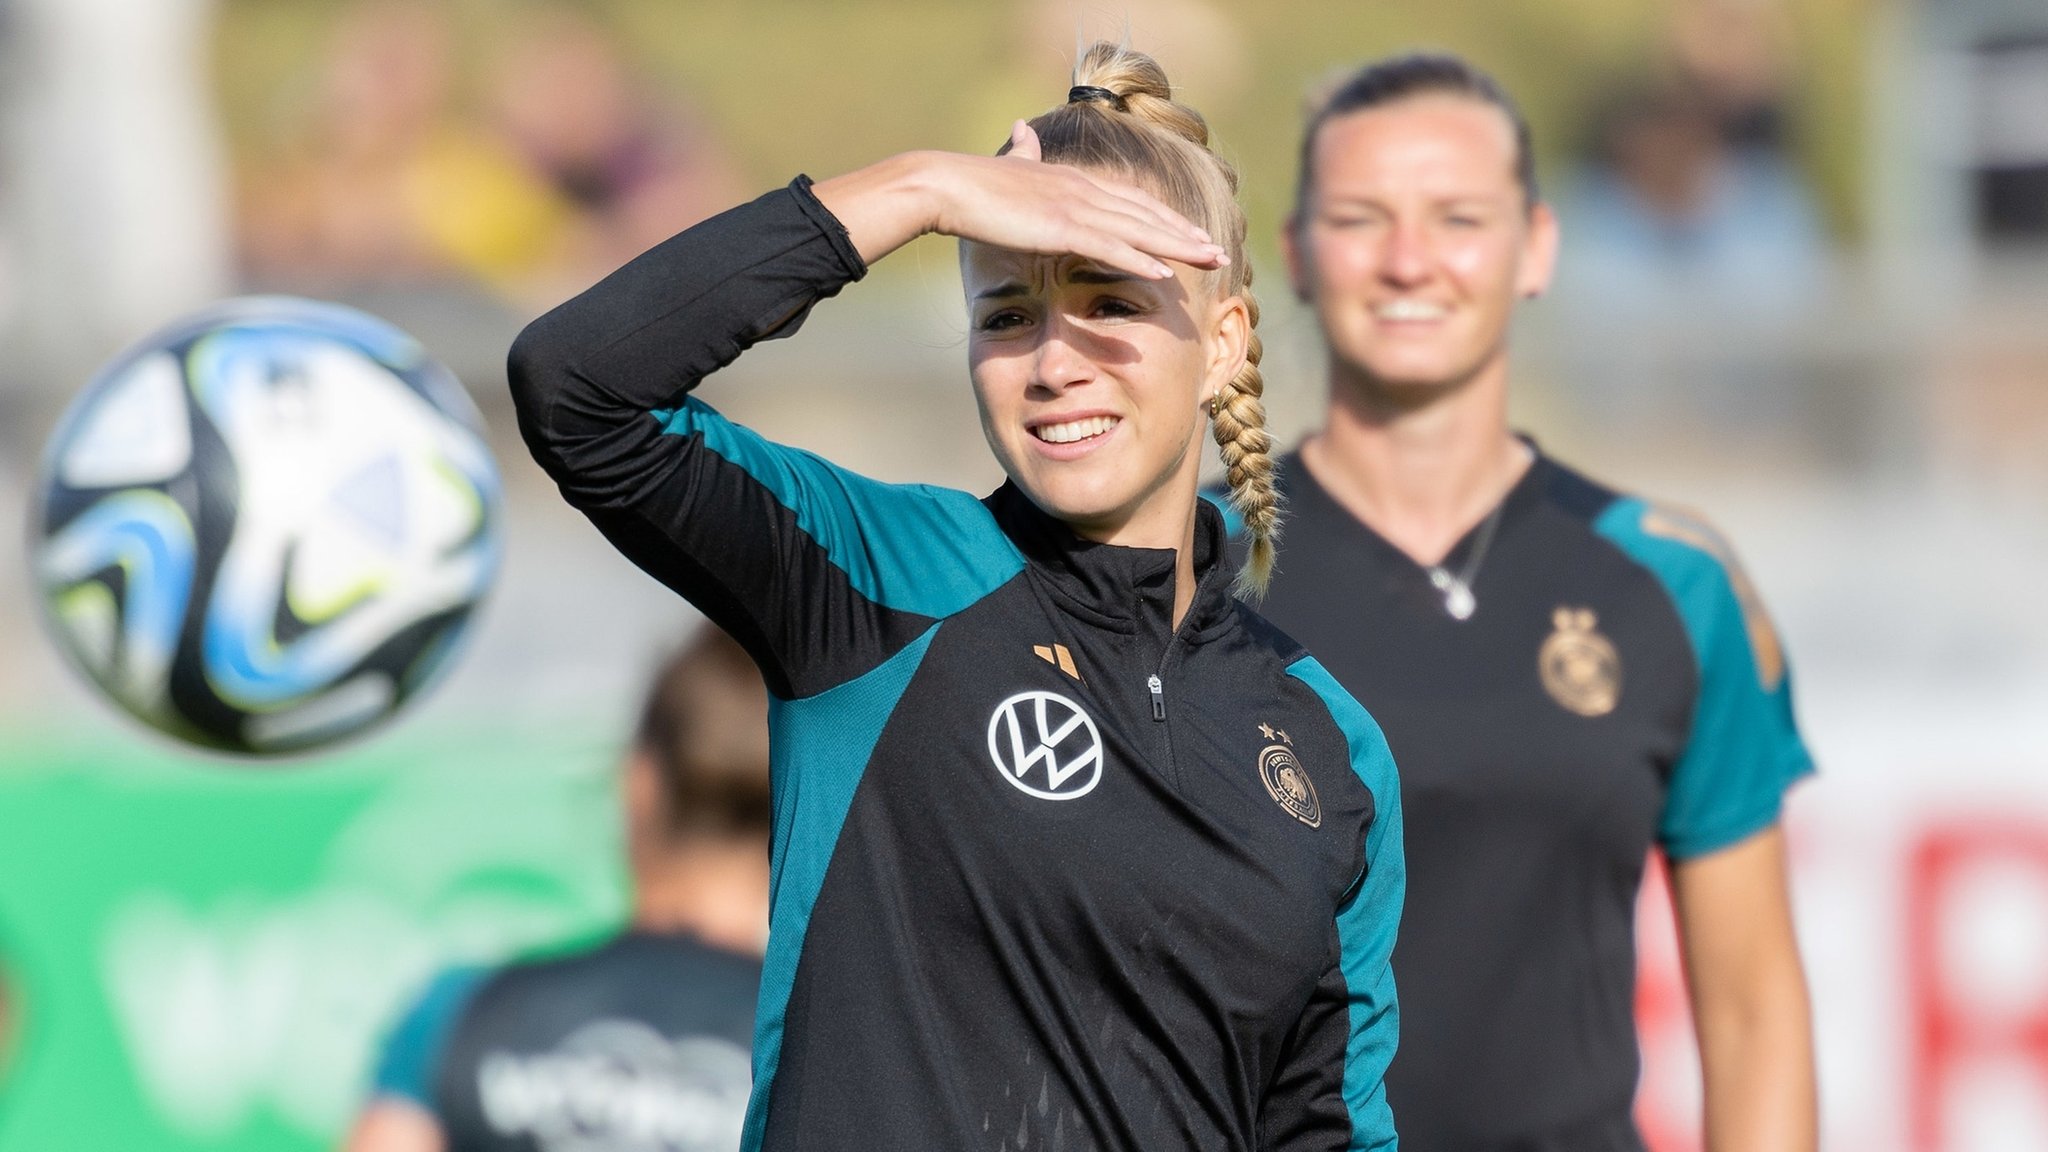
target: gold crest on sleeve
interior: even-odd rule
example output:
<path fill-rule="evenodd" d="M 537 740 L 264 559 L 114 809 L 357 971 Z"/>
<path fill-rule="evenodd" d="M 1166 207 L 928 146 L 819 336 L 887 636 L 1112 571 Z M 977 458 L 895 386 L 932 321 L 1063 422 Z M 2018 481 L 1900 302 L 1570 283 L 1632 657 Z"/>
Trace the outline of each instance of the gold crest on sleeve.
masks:
<path fill-rule="evenodd" d="M 1265 747 L 1259 755 L 1258 764 L 1260 776 L 1269 794 L 1282 809 L 1310 828 L 1318 828 L 1321 822 L 1320 802 L 1312 781 L 1292 750 L 1292 742 L 1285 732 L 1262 723 L 1259 728 L 1266 739 L 1279 741 Z"/>

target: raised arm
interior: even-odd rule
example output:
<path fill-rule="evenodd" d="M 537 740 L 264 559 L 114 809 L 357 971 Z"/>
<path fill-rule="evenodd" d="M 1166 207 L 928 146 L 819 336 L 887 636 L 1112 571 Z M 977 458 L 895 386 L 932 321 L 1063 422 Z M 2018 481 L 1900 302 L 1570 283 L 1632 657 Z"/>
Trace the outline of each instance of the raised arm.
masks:
<path fill-rule="evenodd" d="M 785 698 L 812 694 L 859 674 L 1014 573 L 1018 558 L 971 497 L 942 490 L 879 484 L 735 426 L 689 392 L 761 339 L 791 334 L 813 305 L 864 274 L 867 264 L 921 233 L 934 231 L 1027 250 L 1082 253 L 1149 276 L 1164 258 L 1213 265 L 1222 253 L 1149 195 L 1036 159 L 1036 140 L 1024 128 L 1008 157 L 982 158 L 931 152 L 900 155 L 814 188 L 806 178 L 704 222 L 657 246 L 528 327 L 511 348 L 509 374 L 522 432 L 540 465 L 624 554 L 696 605 L 749 649 L 775 692 Z"/>

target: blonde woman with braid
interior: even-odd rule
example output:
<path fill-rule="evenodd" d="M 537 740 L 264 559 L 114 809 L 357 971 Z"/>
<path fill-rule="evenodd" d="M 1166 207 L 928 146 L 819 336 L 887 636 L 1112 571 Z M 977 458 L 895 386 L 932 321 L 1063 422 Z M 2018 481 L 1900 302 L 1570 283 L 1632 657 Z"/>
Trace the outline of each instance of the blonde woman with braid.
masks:
<path fill-rule="evenodd" d="M 743 642 L 770 685 L 774 775 L 773 904 L 744 1147 L 780 1150 L 1127 1149 L 1388 1149 L 1396 1143 L 1381 1084 L 1398 1027 L 1389 961 L 1404 885 L 1395 771 L 1375 723 L 1310 657 L 1232 597 L 1221 516 L 1196 497 L 1203 438 L 1214 422 L 1240 515 L 1270 537 L 1273 503 L 1236 178 L 1149 57 L 1101 43 L 1083 54 L 1066 102 L 1015 129 L 999 157 L 911 152 L 814 185 L 806 178 L 679 234 L 530 327 L 513 347 L 511 374 L 524 433 L 538 460 L 617 547 Z M 1009 481 L 985 499 L 937 487 L 883 485 L 729 423 L 693 393 L 701 380 L 761 339 L 792 334 L 809 308 L 927 231 L 957 236 L 970 321 L 968 368 L 987 440 Z"/>

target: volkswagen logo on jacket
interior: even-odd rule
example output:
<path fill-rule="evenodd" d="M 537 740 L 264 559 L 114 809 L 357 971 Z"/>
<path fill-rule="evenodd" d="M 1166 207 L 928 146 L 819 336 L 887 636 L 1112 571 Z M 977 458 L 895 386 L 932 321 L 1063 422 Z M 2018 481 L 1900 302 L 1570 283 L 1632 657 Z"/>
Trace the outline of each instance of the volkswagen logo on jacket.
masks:
<path fill-rule="evenodd" d="M 1103 766 L 1102 740 L 1096 725 L 1080 705 L 1058 693 L 1039 690 L 1015 694 L 998 705 L 990 719 L 987 738 L 990 755 L 1004 780 L 1031 796 L 1049 800 L 1071 800 L 1088 794 L 1100 780 Z"/>

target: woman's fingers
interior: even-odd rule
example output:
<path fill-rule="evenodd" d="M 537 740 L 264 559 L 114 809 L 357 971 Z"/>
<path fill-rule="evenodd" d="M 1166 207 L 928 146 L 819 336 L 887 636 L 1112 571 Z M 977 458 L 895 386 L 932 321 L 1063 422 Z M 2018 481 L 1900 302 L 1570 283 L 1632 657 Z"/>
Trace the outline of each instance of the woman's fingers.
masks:
<path fill-rule="evenodd" d="M 1014 122 L 1010 138 L 1010 150 L 1006 155 L 1036 162 L 1040 160 L 1042 154 L 1039 140 L 1036 133 L 1025 120 L 1019 119 Z"/>
<path fill-rule="evenodd" d="M 1229 262 L 1222 249 L 1209 241 L 1204 232 L 1142 190 L 1095 177 L 1076 168 L 1039 162 L 1039 140 L 1027 124 L 1013 124 L 1010 153 L 989 161 L 949 156 L 944 204 L 934 225 L 937 231 L 1000 247 L 1051 254 L 1074 253 L 1140 276 L 1159 279 L 1172 274 L 1161 261 L 1171 260 L 1211 269 Z"/>
<path fill-rule="evenodd" d="M 1211 242 L 1206 233 L 1141 189 L 1094 177 L 1079 170 L 1068 169 L 1058 176 L 1069 185 L 1055 193 L 1060 211 L 1078 231 L 1065 250 L 1103 260 L 1106 253 L 1117 267 L 1143 275 L 1167 276 L 1171 274 L 1155 261 L 1165 258 L 1204 268 L 1214 268 L 1229 263 L 1223 248 Z M 1132 251 L 1155 259 L 1144 261 L 1152 270 L 1130 263 Z M 1098 235 L 1083 239 L 1090 230 Z"/>
<path fill-rule="evenodd" d="M 1045 174 L 1070 181 L 1077 177 L 1099 192 L 1120 201 L 1134 209 L 1143 217 L 1150 219 L 1169 229 L 1181 231 L 1201 242 L 1212 240 L 1208 233 L 1143 189 L 1123 182 L 1100 178 L 1078 168 L 1062 167 L 1059 171 Z M 1034 129 L 1025 120 L 1019 119 L 1013 122 L 1006 158 L 1039 163 L 1042 158 L 1041 143 Z"/>
<path fill-rule="evenodd" d="M 1179 230 L 1205 243 L 1213 240 L 1208 232 L 1142 188 L 1120 182 L 1098 178 L 1084 171 L 1075 171 L 1098 188 L 1158 221 L 1164 226 Z"/>
<path fill-rule="evenodd" d="M 1162 280 L 1172 278 L 1172 268 L 1137 248 L 1105 238 L 1097 251 L 1075 253 L 1100 265 L 1129 273 L 1145 279 Z"/>
<path fill-rule="evenodd" d="M 841 222 L 863 259 L 872 263 L 919 235 L 934 232 L 1022 252 L 1083 255 L 1139 276 L 1169 276 L 1161 261 L 1171 260 L 1211 269 L 1228 261 L 1203 232 L 1144 191 L 1064 165 L 1043 163 L 1041 143 L 1028 123 L 1013 124 L 1010 153 L 997 159 L 940 152 L 908 152 L 814 185 L 813 193 Z"/>
<path fill-rule="evenodd" d="M 1096 177 L 1086 172 L 1076 172 L 1087 192 L 1074 198 L 1076 214 L 1092 211 L 1098 214 L 1087 221 L 1115 238 L 1119 243 L 1157 258 L 1173 260 L 1209 270 L 1230 263 L 1224 248 L 1214 243 L 1205 230 L 1199 228 L 1143 190 Z"/>
<path fill-rule="evenodd" d="M 1202 268 L 1219 268 L 1229 260 L 1220 246 L 1195 238 L 1181 229 L 1167 225 L 1119 206 L 1093 205 L 1077 207 L 1075 223 L 1079 228 L 1092 232 L 1111 247 L 1135 249 L 1157 259 L 1172 260 Z"/>

